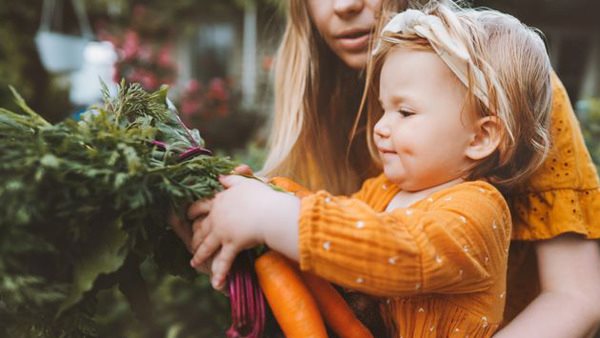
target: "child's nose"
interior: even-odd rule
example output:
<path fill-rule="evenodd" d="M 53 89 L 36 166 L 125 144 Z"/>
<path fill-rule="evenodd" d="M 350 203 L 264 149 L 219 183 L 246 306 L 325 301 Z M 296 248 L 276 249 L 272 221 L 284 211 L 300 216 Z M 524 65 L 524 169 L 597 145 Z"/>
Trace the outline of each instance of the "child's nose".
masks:
<path fill-rule="evenodd" d="M 386 138 L 390 136 L 391 134 L 391 130 L 387 123 L 385 122 L 385 118 L 381 117 L 375 125 L 374 128 L 374 134 L 382 138 Z"/>

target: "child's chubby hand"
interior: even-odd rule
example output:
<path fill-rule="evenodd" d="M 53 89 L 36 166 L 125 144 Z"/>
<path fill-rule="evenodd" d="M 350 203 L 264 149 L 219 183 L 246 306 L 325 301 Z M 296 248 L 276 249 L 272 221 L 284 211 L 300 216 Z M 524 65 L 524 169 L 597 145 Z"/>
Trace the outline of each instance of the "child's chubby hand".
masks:
<path fill-rule="evenodd" d="M 193 228 L 192 248 L 195 253 L 190 263 L 194 268 L 198 268 L 211 257 L 215 255 L 211 265 L 213 288 L 222 289 L 224 285 L 226 276 L 236 256 L 240 251 L 266 243 L 270 245 L 270 240 L 280 241 L 281 234 L 297 246 L 297 219 L 299 212 L 299 200 L 292 195 L 275 191 L 267 185 L 257 180 L 234 175 L 220 177 L 220 181 L 226 189 L 215 196 L 212 200 L 196 202 L 188 209 L 188 218 L 194 219 Z M 287 229 L 280 229 L 281 221 L 287 221 Z"/>

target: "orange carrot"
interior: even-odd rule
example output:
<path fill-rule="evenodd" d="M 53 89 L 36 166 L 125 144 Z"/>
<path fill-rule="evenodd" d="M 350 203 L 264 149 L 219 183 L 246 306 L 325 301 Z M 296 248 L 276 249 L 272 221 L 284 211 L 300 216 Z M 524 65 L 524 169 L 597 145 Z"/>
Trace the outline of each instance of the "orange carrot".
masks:
<path fill-rule="evenodd" d="M 269 183 L 273 184 L 286 191 L 292 193 L 301 198 L 306 196 L 310 194 L 310 191 L 301 185 L 287 178 L 283 177 L 274 177 L 270 179 Z"/>
<path fill-rule="evenodd" d="M 255 260 L 255 268 L 259 283 L 276 319 L 287 338 L 292 338 L 327 337 L 327 332 L 316 302 L 304 283 L 300 275 L 293 267 L 290 261 L 280 254 L 274 251 L 269 251 Z"/>
<path fill-rule="evenodd" d="M 340 338 L 372 338 L 373 336 L 369 330 L 364 326 L 362 322 L 357 319 L 349 306 L 344 299 L 331 284 L 317 276 L 308 272 L 302 272 L 302 277 L 306 285 L 313 295 L 319 307 L 321 313 L 328 327 L 332 329 Z"/>

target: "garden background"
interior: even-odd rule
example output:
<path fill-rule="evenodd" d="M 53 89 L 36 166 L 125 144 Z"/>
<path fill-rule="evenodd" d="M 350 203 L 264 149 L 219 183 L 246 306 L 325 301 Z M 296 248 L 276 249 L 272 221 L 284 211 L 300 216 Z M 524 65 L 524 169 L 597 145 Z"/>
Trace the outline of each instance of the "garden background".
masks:
<path fill-rule="evenodd" d="M 109 84 L 119 79 L 141 83 L 146 90 L 157 90 L 162 83 L 171 86 L 170 97 L 179 110 L 184 121 L 200 130 L 209 147 L 259 169 L 263 158 L 273 93 L 269 85 L 273 58 L 284 24 L 282 0 L 84 0 L 22 0 L 0 2 L 0 106 L 16 110 L 8 85 L 14 86 L 34 109 L 53 123 L 68 118 L 77 119 L 80 111 L 100 101 L 99 77 Z M 512 13 L 528 24 L 540 28 L 545 34 L 552 63 L 566 87 L 581 123 L 589 149 L 596 163 L 600 163 L 600 22 L 596 17 L 600 10 L 600 4 L 593 0 L 484 0 L 471 2 L 477 6 L 487 6 Z M 138 319 L 117 287 L 98 293 L 96 326 L 90 325 L 90 334 L 102 337 L 207 337 L 222 336 L 229 323 L 227 298 L 211 289 L 205 276 L 186 279 L 161 274 L 150 264 L 144 264 L 141 272 L 149 287 L 151 321 Z M 40 31 L 83 36 L 90 32 L 93 42 L 86 44 L 79 60 L 73 54 L 62 57 L 73 58 L 78 67 L 54 69 L 48 63 L 49 46 L 41 42 Z"/>

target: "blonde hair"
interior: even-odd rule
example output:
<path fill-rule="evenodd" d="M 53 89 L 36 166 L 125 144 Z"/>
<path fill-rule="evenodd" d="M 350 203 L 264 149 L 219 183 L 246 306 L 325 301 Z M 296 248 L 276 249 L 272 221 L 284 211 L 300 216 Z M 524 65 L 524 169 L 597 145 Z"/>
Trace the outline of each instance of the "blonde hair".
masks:
<path fill-rule="evenodd" d="M 368 153 L 364 119 L 358 122 L 358 132 L 352 134 L 352 126 L 359 108 L 361 95 L 364 85 L 364 78 L 360 72 L 348 68 L 328 47 L 311 21 L 309 12 L 305 0 L 288 0 L 287 5 L 288 22 L 276 57 L 274 86 L 275 106 L 267 158 L 260 175 L 269 177 L 276 176 L 286 176 L 296 180 L 310 189 L 326 189 L 332 193 L 347 194 L 357 190 L 362 180 L 375 174 L 375 169 Z M 383 9 L 398 11 L 404 7 L 405 0 L 383 1 Z"/>
<path fill-rule="evenodd" d="M 551 66 L 544 43 L 536 31 L 526 26 L 510 15 L 491 10 L 465 9 L 449 1 L 432 1 L 422 9 L 426 13 L 440 18 L 454 39 L 458 39 L 466 46 L 472 61 L 482 72 L 485 78 L 489 100 L 489 109 L 475 95 L 473 86 L 469 85 L 467 99 L 474 104 L 481 116 L 497 116 L 503 125 L 500 144 L 494 153 L 476 164 L 466 179 L 471 180 L 485 178 L 504 191 L 508 191 L 528 178 L 542 163 L 550 150 L 550 140 L 549 129 L 552 97 L 551 76 Z M 392 38 L 401 39 L 400 43 L 389 42 L 381 39 L 381 47 L 369 61 L 364 95 L 360 106 L 366 107 L 369 150 L 374 161 L 378 164 L 378 156 L 373 141 L 373 127 L 382 114 L 382 110 L 378 101 L 380 72 L 387 56 L 393 48 L 432 48 L 427 40 L 399 34 L 392 34 Z M 469 83 L 473 84 L 474 79 L 470 73 Z"/>

